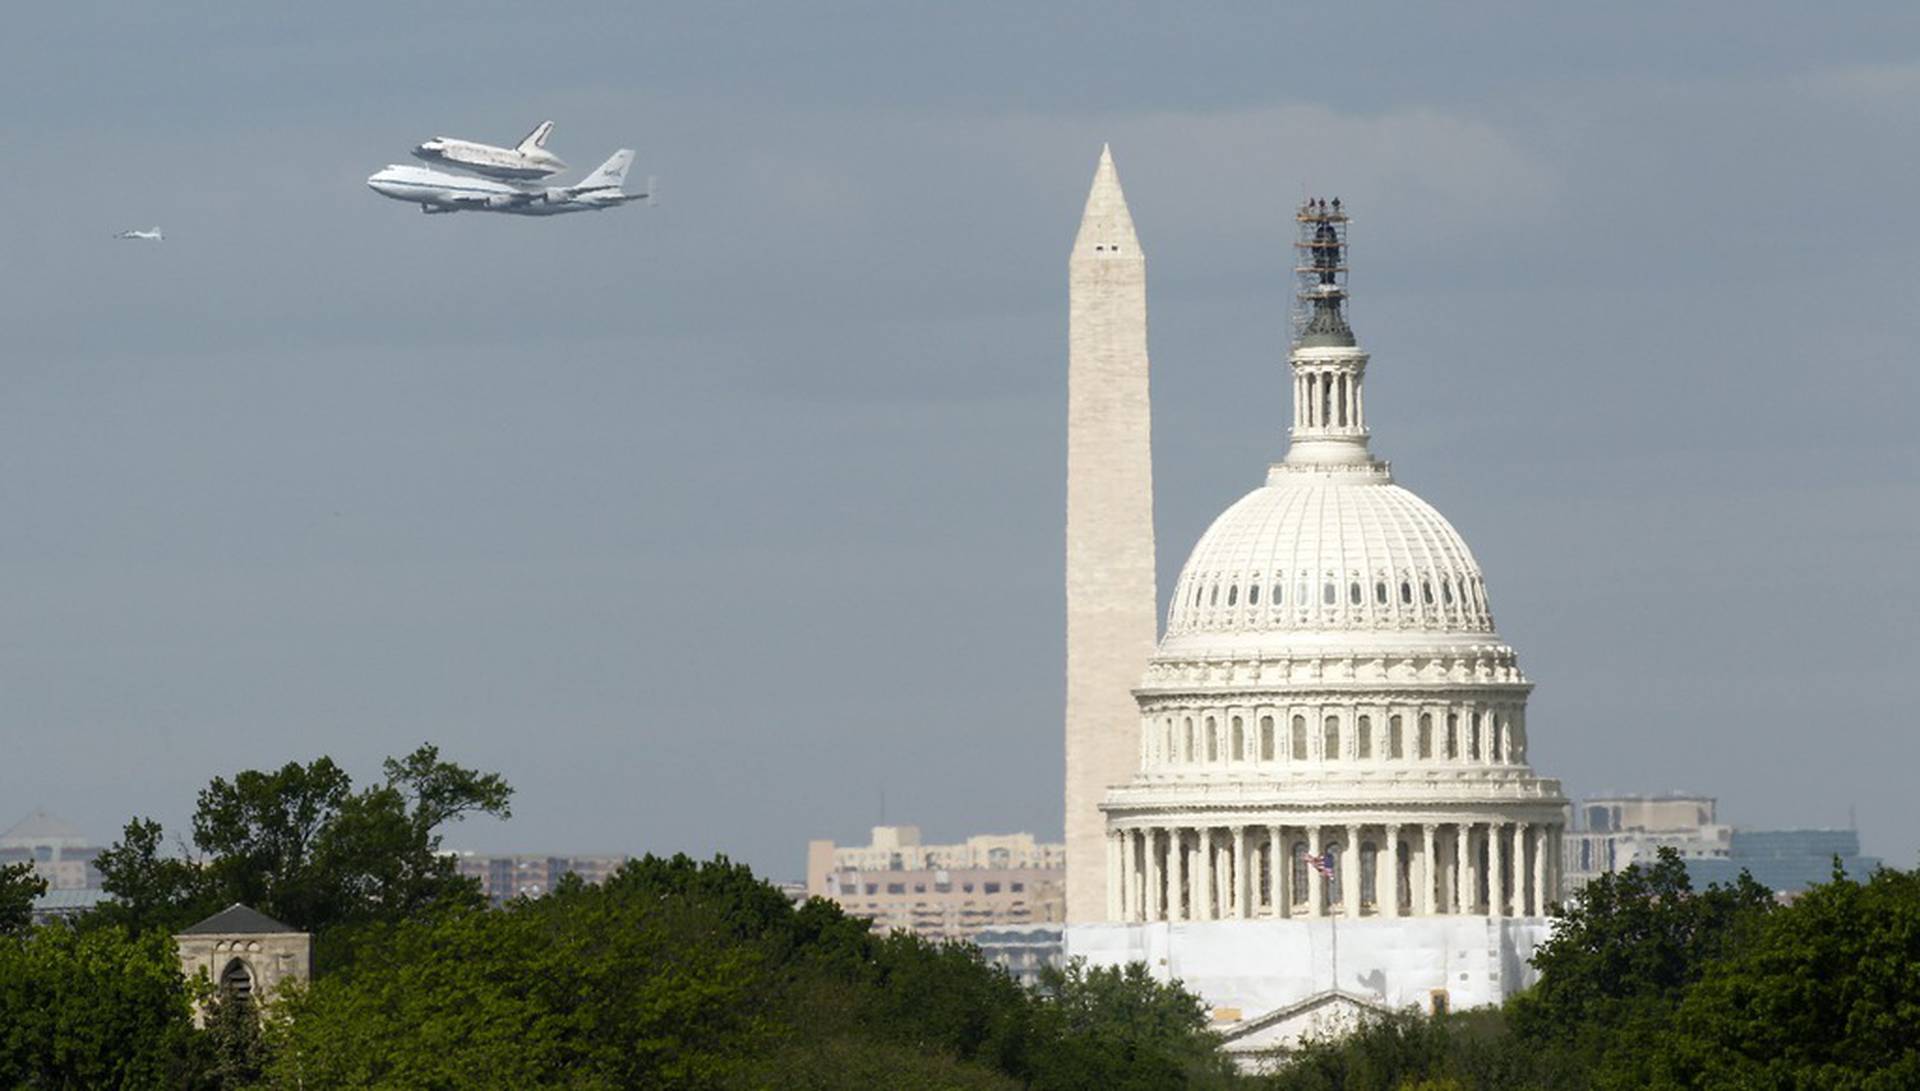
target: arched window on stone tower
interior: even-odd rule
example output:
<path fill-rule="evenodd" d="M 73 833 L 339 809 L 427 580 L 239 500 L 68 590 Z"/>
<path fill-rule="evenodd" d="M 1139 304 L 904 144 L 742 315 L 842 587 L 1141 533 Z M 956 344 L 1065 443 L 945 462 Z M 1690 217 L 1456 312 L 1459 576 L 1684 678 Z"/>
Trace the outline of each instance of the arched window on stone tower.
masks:
<path fill-rule="evenodd" d="M 231 999 L 243 1003 L 250 1001 L 255 987 L 253 973 L 244 961 L 238 958 L 230 960 L 220 974 L 219 987 L 224 994 Z"/>

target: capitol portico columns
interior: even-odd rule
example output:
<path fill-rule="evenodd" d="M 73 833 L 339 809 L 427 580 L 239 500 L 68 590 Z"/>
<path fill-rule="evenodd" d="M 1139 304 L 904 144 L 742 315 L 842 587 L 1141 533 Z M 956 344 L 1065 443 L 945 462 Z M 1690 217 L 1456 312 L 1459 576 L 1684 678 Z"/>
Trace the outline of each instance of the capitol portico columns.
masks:
<path fill-rule="evenodd" d="M 1519 917 L 1529 915 L 1526 878 L 1527 874 L 1527 832 L 1530 824 L 1523 822 L 1515 822 L 1512 843 L 1512 872 L 1513 876 L 1512 915 Z"/>
<path fill-rule="evenodd" d="M 1245 919 L 1252 915 L 1249 910 L 1251 894 L 1250 872 L 1248 857 L 1248 828 L 1242 824 L 1233 827 L 1234 881 L 1233 918 Z"/>
<path fill-rule="evenodd" d="M 1168 920 L 1187 920 L 1187 912 L 1185 896 L 1187 877 L 1183 831 L 1176 826 L 1168 829 L 1168 857 L 1170 873 L 1168 884 L 1168 910 L 1166 915 Z"/>
<path fill-rule="evenodd" d="M 1291 907 L 1286 886 L 1286 872 L 1283 868 L 1286 858 L 1282 827 L 1271 825 L 1268 829 L 1269 840 L 1268 863 L 1269 907 L 1273 916 L 1283 919 L 1289 916 Z"/>
<path fill-rule="evenodd" d="M 1360 917 L 1361 898 L 1360 881 L 1360 826 L 1348 824 L 1345 828 L 1346 843 L 1340 857 L 1340 881 L 1343 911 L 1350 920 Z"/>
<path fill-rule="evenodd" d="M 1455 887 L 1453 912 L 1465 914 L 1471 911 L 1473 902 L 1470 869 L 1469 865 L 1471 834 L 1470 825 L 1464 822 L 1455 824 L 1456 838 L 1454 872 Z"/>
<path fill-rule="evenodd" d="M 1161 854 L 1158 829 L 1149 828 L 1145 833 L 1147 849 L 1146 860 L 1146 895 L 1145 920 L 1152 921 L 1165 919 L 1165 902 L 1161 871 Z"/>
<path fill-rule="evenodd" d="M 1507 912 L 1507 888 L 1505 884 L 1505 868 L 1501 867 L 1500 849 L 1501 822 L 1487 822 L 1486 827 L 1486 915 L 1491 916 L 1505 916 Z"/>
<path fill-rule="evenodd" d="M 1550 825 L 1543 824 L 1535 828 L 1535 848 L 1533 862 L 1534 883 L 1532 916 L 1544 916 L 1548 908 L 1548 901 L 1546 881 L 1546 870 L 1548 850 L 1548 838 L 1554 828 Z"/>
<path fill-rule="evenodd" d="M 1385 841 L 1384 863 L 1387 882 L 1383 885 L 1376 876 L 1376 907 L 1378 912 L 1388 916 L 1399 916 L 1401 904 L 1401 877 L 1398 847 L 1400 825 L 1389 824 L 1384 827 Z M 1382 888 L 1385 892 L 1384 909 L 1380 903 Z"/>
<path fill-rule="evenodd" d="M 1421 886 L 1419 902 L 1412 908 L 1414 912 L 1430 916 L 1437 913 L 1435 890 L 1437 872 L 1435 850 L 1435 828 L 1432 823 L 1422 822 L 1421 827 L 1422 842 L 1420 860 L 1421 864 L 1420 871 Z"/>
<path fill-rule="evenodd" d="M 1211 829 L 1201 825 L 1196 831 L 1198 843 L 1196 855 L 1197 879 L 1193 894 L 1194 920 L 1211 920 L 1216 918 L 1213 890 L 1213 851 Z"/>
<path fill-rule="evenodd" d="M 1326 915 L 1325 882 L 1317 862 L 1322 859 L 1321 834 L 1319 825 L 1310 825 L 1307 830 L 1308 834 L 1308 853 L 1311 859 L 1307 869 L 1309 912 L 1310 917 L 1321 917 Z"/>

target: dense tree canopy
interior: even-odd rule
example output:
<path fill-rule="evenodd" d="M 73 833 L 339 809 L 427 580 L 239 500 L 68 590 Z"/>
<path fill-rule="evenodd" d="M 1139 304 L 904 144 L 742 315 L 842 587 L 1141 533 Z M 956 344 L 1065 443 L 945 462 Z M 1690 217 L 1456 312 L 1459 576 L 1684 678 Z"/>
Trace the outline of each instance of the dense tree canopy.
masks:
<path fill-rule="evenodd" d="M 571 883 L 549 896 L 493 911 L 455 908 L 415 920 L 359 930 L 346 966 L 290 1000 L 274 1022 L 271 1076 L 308 1087 L 496 1085 L 610 1087 L 1167 1087 L 1194 1077 L 1228 1078 L 1194 997 L 1135 972 L 1068 970 L 1031 994 L 967 946 L 934 944 L 900 934 L 879 938 L 823 901 L 795 908 L 781 892 L 724 859 L 702 864 L 679 858 L 636 860 L 599 887 Z"/>
<path fill-rule="evenodd" d="M 1429 1018 L 1411 1011 L 1371 1020 L 1349 1035 L 1308 1042 L 1264 1076 L 1236 1074 L 1196 997 L 1134 965 L 1119 970 L 1072 964 L 1025 989 L 969 946 L 882 935 L 820 899 L 799 904 L 731 861 L 641 858 L 596 887 L 570 877 L 547 897 L 489 909 L 438 850 L 441 827 L 473 811 L 505 815 L 511 792 L 501 778 L 446 763 L 430 745 L 386 764 L 381 782 L 359 790 L 328 758 L 212 780 L 194 814 L 192 856 L 168 850 L 159 824 L 137 818 L 99 862 L 114 899 L 77 925 L 26 923 L 38 880 L 22 867 L 0 870 L 0 1086 L 223 1089 L 393 1087 L 1099 1089 L 1270 1087 L 1279 1091 L 1602 1091 L 1618 1088 L 1830 1088 L 1869 1091 L 1920 1086 L 1920 874 L 1882 870 L 1860 883 L 1839 875 L 1784 907 L 1750 880 L 1694 892 L 1677 856 L 1594 880 L 1567 909 L 1534 959 L 1541 981 L 1504 1007 Z M 313 932 L 323 952 L 310 985 L 285 987 L 264 1009 L 181 976 L 170 932 L 235 900 Z"/>
<path fill-rule="evenodd" d="M 135 938 L 115 926 L 80 933 L 59 925 L 36 928 L 24 935 L 0 938 L 0 1087 L 181 1089 L 200 1085 L 201 1047 L 190 1021 L 190 985 L 181 977 L 171 939 L 155 931 Z"/>

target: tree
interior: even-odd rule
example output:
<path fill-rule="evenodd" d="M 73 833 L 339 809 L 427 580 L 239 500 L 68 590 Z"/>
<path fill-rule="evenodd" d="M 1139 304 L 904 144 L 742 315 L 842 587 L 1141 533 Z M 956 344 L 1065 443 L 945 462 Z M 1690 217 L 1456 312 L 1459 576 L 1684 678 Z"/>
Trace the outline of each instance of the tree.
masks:
<path fill-rule="evenodd" d="M 34 900 L 46 892 L 47 884 L 37 873 L 32 861 L 26 861 L 0 868 L 0 936 L 25 930 L 31 923 Z"/>
<path fill-rule="evenodd" d="M 1836 859 L 1833 880 L 1804 892 L 1792 905 L 1770 915 L 1747 941 L 1713 964 L 1679 1006 L 1670 1031 L 1663 1036 L 1655 1073 L 1662 1085 L 1714 1089 L 1816 1087 L 1893 1090 L 1920 1086 L 1920 872 L 1879 869 L 1863 883 L 1846 878 Z"/>
<path fill-rule="evenodd" d="M 1621 872 L 1595 877 L 1568 908 L 1531 960 L 1542 974 L 1537 986 L 1508 1003 L 1513 1026 L 1520 1038 L 1537 1046 L 1569 1050 L 1606 1083 L 1624 1086 L 1644 1085 L 1653 1045 L 1687 989 L 1775 908 L 1771 894 L 1744 873 L 1735 884 L 1693 892 L 1684 864 L 1672 849 L 1662 849 L 1651 867 L 1631 866 Z"/>
<path fill-rule="evenodd" d="M 441 852 L 440 828 L 476 811 L 507 818 L 511 790 L 499 775 L 479 773 L 441 759 L 437 748 L 425 744 L 404 758 L 385 761 L 385 782 L 356 791 L 349 776 L 328 758 L 214 779 L 200 794 L 192 825 L 197 861 L 162 855 L 160 825 L 140 818 L 128 824 L 122 839 L 99 857 L 104 887 L 115 899 L 91 917 L 90 924 L 177 928 L 238 901 L 294 927 L 319 934 L 341 925 L 402 918 L 437 904 L 478 905 L 478 885 L 459 876 L 453 861 Z"/>
<path fill-rule="evenodd" d="M 82 932 L 57 925 L 34 929 L 24 936 L 0 937 L 0 1087 L 53 1087 L 180 1088 L 197 1086 L 196 1044 L 191 1019 L 190 994 L 169 938 L 157 931 L 134 937 L 114 926 Z"/>
<path fill-rule="evenodd" d="M 163 830 L 159 822 L 135 817 L 126 824 L 121 840 L 96 856 L 96 868 L 102 873 L 102 888 L 114 897 L 90 911 L 85 922 L 88 926 L 118 926 L 137 934 L 153 927 L 174 931 L 224 907 L 206 872 L 194 862 L 162 852 Z"/>
<path fill-rule="evenodd" d="M 1122 968 L 1090 968 L 1080 959 L 1063 968 L 1045 971 L 1036 990 L 1042 1028 L 1041 1043 L 1035 1050 L 1033 1087 L 1041 1089 L 1096 1088 L 1117 1089 L 1224 1086 L 1233 1079 L 1232 1063 L 1219 1050 L 1220 1038 L 1209 1030 L 1204 1003 L 1178 985 L 1155 982 L 1143 964 L 1135 963 Z"/>

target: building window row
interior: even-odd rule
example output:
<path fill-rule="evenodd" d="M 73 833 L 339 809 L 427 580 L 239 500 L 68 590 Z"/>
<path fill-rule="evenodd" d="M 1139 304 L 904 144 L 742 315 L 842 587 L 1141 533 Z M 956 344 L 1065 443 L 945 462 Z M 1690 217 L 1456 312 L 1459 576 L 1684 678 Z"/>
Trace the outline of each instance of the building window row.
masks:
<path fill-rule="evenodd" d="M 1377 573 L 1370 577 L 1354 571 L 1343 577 L 1331 571 L 1316 576 L 1303 570 L 1290 576 L 1280 573 L 1245 576 L 1218 575 L 1192 578 L 1175 597 L 1175 614 L 1191 614 L 1197 623 L 1253 617 L 1257 615 L 1220 615 L 1221 607 L 1245 612 L 1263 606 L 1276 616 L 1291 608 L 1303 612 L 1339 610 L 1379 613 L 1386 617 L 1448 615 L 1482 619 L 1488 612 L 1484 583 L 1478 576 L 1412 571 Z"/>
<path fill-rule="evenodd" d="M 1282 710 L 1160 710 L 1143 718 L 1142 759 L 1144 767 L 1193 766 L 1233 767 L 1272 763 L 1354 761 L 1420 761 L 1516 765 L 1525 762 L 1524 707 L 1475 705 L 1437 708 L 1429 706 Z"/>

